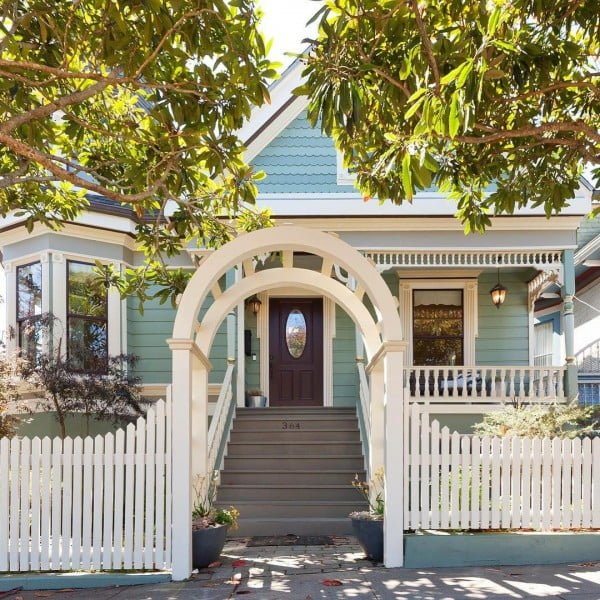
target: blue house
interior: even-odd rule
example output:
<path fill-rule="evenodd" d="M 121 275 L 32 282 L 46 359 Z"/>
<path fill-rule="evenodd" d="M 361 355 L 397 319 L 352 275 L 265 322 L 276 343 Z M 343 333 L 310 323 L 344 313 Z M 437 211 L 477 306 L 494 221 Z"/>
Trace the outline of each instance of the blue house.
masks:
<path fill-rule="evenodd" d="M 369 477 L 385 464 L 387 493 L 403 495 L 403 461 L 390 458 L 403 455 L 403 406 L 418 405 L 441 425 L 465 434 L 487 413 L 512 402 L 529 404 L 563 402 L 587 395 L 586 379 L 578 379 L 577 367 L 587 366 L 585 344 L 598 343 L 598 328 L 578 346 L 577 332 L 584 319 L 576 298 L 594 305 L 588 296 L 599 270 L 600 220 L 585 220 L 593 206 L 593 190 L 584 182 L 563 213 L 547 219 L 542 207 L 527 207 L 512 215 L 497 215 L 485 235 L 465 235 L 452 201 L 436 190 L 418 193 L 412 203 L 399 206 L 362 198 L 330 139 L 307 124 L 307 100 L 290 93 L 300 82 L 301 65 L 293 64 L 272 90 L 272 103 L 257 111 L 242 132 L 250 164 L 268 175 L 260 185 L 259 206 L 272 208 L 274 228 L 243 235 L 216 252 L 191 246 L 172 262 L 195 273 L 177 308 L 149 301 L 141 315 L 136 298 L 121 298 L 113 288 L 96 304 L 80 301 L 97 260 L 120 269 L 143 263 L 134 238 L 135 215 L 101 198 L 91 198 L 89 211 L 54 232 L 39 224 L 28 234 L 15 216 L 0 222 L 0 246 L 6 279 L 8 350 L 27 347 L 26 325 L 43 314 L 52 313 L 62 325 L 54 330 L 52 342 L 68 354 L 87 338 L 98 358 L 134 352 L 147 398 L 173 398 L 173 490 L 188 490 L 191 476 L 219 474 L 218 502 L 237 505 L 242 515 L 240 534 L 346 533 L 348 512 L 365 506 L 349 484 L 355 472 Z M 189 530 L 190 496 L 183 493 L 173 513 L 173 536 Z M 37 414 L 20 430 L 23 435 L 55 434 L 51 418 Z M 386 531 L 402 531 L 402 502 L 395 505 L 391 498 L 386 505 Z M 189 575 L 188 545 L 173 548 L 174 575 Z M 386 536 L 386 565 L 401 564 L 402 540 Z M 590 361 L 598 371 L 598 354 Z"/>

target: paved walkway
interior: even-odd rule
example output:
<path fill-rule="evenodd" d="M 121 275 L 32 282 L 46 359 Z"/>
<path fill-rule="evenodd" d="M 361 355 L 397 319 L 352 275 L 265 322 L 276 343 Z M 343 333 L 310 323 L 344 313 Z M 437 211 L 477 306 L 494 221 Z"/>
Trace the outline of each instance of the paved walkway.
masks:
<path fill-rule="evenodd" d="M 333 546 L 248 547 L 244 539 L 230 541 L 226 546 L 221 563 L 198 573 L 188 582 L 93 590 L 26 592 L 19 592 L 6 600 L 34 600 L 45 597 L 71 600 L 223 600 L 246 596 L 260 600 L 398 599 L 423 600 L 551 599 L 600 600 L 600 561 L 592 563 L 533 567 L 492 567 L 436 569 L 386 569 L 365 560 L 360 548 L 348 538 L 336 538 Z"/>

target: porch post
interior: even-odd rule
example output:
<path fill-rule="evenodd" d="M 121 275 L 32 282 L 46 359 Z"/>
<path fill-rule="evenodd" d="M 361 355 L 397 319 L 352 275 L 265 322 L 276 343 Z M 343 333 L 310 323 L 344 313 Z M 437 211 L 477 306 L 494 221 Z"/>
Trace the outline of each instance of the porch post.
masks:
<path fill-rule="evenodd" d="M 573 250 L 565 250 L 563 253 L 563 285 L 562 289 L 563 305 L 563 322 L 565 345 L 566 364 L 565 383 L 565 392 L 569 401 L 573 400 L 577 397 L 578 391 L 577 368 L 575 361 L 575 349 L 574 332 L 575 328 L 574 311 L 575 280 L 574 259 L 574 254 Z"/>
<path fill-rule="evenodd" d="M 387 342 L 383 357 L 385 394 L 384 392 L 385 446 L 384 458 L 385 472 L 384 552 L 384 563 L 387 568 L 400 567 L 404 565 L 404 554 L 403 539 L 404 525 L 403 521 L 404 511 L 403 501 L 404 497 L 404 371 L 404 352 L 407 345 L 403 342 Z"/>
<path fill-rule="evenodd" d="M 172 438 L 174 442 L 172 448 L 172 578 L 176 581 L 187 579 L 191 575 L 192 567 L 191 525 L 192 495 L 191 481 L 192 433 L 192 361 L 191 340 L 168 340 L 172 353 Z"/>
<path fill-rule="evenodd" d="M 370 424 L 369 441 L 370 445 L 369 452 L 369 461 L 367 479 L 371 479 L 376 471 L 384 466 L 385 426 L 384 403 L 384 369 L 383 362 L 380 358 L 376 363 L 370 365 L 370 379 L 369 383 L 370 395 Z"/>

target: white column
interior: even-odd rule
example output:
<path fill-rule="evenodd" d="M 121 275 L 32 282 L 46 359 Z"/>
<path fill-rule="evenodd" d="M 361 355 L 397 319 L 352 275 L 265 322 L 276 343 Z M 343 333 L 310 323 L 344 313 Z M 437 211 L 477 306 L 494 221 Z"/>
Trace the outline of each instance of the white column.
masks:
<path fill-rule="evenodd" d="M 122 301 L 118 290 L 114 287 L 110 287 L 108 291 L 107 300 L 108 345 L 108 356 L 116 356 L 120 354 L 122 350 L 121 325 L 122 317 L 121 313 L 122 307 Z M 119 263 L 114 263 L 113 266 L 117 271 L 121 268 Z"/>
<path fill-rule="evenodd" d="M 51 271 L 50 252 L 43 252 L 40 254 L 41 276 L 41 308 L 42 314 L 44 314 L 52 312 L 51 299 Z M 51 332 L 54 328 L 54 324 L 51 331 L 46 330 L 42 334 L 42 350 L 44 353 L 48 353 L 51 345 L 50 340 Z"/>
<path fill-rule="evenodd" d="M 403 534 L 404 530 L 403 516 L 404 512 L 403 502 L 404 470 L 404 408 L 403 343 L 389 343 L 388 350 L 383 354 L 385 391 L 384 398 L 385 430 L 385 503 L 384 526 L 384 561 L 387 568 L 404 566 Z"/>
<path fill-rule="evenodd" d="M 370 459 L 369 470 L 367 474 L 368 479 L 372 478 L 375 472 L 384 466 L 385 426 L 384 401 L 384 373 L 383 362 L 380 360 L 371 367 L 369 386 L 370 396 L 370 421 L 371 429 L 369 433 L 369 444 L 370 442 L 369 455 Z"/>
<path fill-rule="evenodd" d="M 187 347 L 178 340 L 169 340 L 172 351 L 173 376 L 172 383 L 172 516 L 172 577 L 174 581 L 186 580 L 192 573 L 192 538 L 191 531 L 192 521 L 191 517 L 192 505 L 192 466 L 191 462 L 192 452 L 192 359 L 191 342 Z"/>
<path fill-rule="evenodd" d="M 13 263 L 7 262 L 4 264 L 5 282 L 5 307 L 6 311 L 5 316 L 5 341 L 7 352 L 9 355 L 16 351 L 18 343 L 17 337 L 18 333 L 17 331 L 16 312 L 17 308 L 16 297 L 17 293 L 16 268 Z"/>
<path fill-rule="evenodd" d="M 245 403 L 245 364 L 246 360 L 245 353 L 245 306 L 244 301 L 238 303 L 236 308 L 237 336 L 237 350 L 236 373 L 236 399 L 238 407 L 243 407 Z M 235 272 L 235 283 L 241 281 L 243 275 L 242 266 L 238 265 Z"/>
<path fill-rule="evenodd" d="M 63 253 L 51 252 L 51 259 L 52 286 L 51 295 L 51 311 L 55 319 L 53 326 L 53 344 L 55 352 L 60 346 L 62 356 L 66 355 L 67 310 L 67 266 Z"/>
<path fill-rule="evenodd" d="M 191 440 L 192 448 L 192 477 L 209 478 L 213 474 L 208 470 L 213 467 L 207 464 L 208 401 L 208 369 L 201 362 L 197 356 L 192 356 L 192 397 L 191 410 L 192 436 Z M 204 481 L 208 483 L 208 478 Z"/>

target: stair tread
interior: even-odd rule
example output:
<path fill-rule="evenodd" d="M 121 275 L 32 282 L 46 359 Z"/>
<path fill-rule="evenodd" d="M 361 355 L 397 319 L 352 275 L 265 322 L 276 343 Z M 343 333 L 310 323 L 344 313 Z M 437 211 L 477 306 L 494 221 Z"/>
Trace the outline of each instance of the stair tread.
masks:
<path fill-rule="evenodd" d="M 362 459 L 364 458 L 362 454 L 323 454 L 319 455 L 295 454 L 289 456 L 279 457 L 279 458 L 292 459 L 308 459 L 306 460 L 319 459 L 344 458 L 358 458 Z M 269 459 L 278 458 L 277 456 L 270 456 L 262 454 L 246 454 L 238 456 L 232 456 L 230 455 L 226 456 L 226 461 L 228 458 L 237 459 L 251 459 L 260 458 Z"/>
<path fill-rule="evenodd" d="M 266 500 L 262 499 L 256 500 L 250 500 L 242 499 L 240 500 L 236 500 L 236 504 L 243 505 L 272 505 L 283 506 L 290 505 L 313 506 L 336 505 L 347 505 L 351 506 L 362 505 L 367 505 L 366 501 L 355 500 L 357 501 L 349 500 Z M 229 502 L 221 502 L 217 499 L 216 504 L 226 504 Z"/>
<path fill-rule="evenodd" d="M 293 473 L 312 474 L 333 474 L 354 473 L 358 472 L 354 469 L 333 469 L 329 470 L 315 469 L 294 469 Z M 266 473 L 270 474 L 289 473 L 290 469 L 227 469 L 227 473 Z M 364 468 L 363 471 L 358 471 L 359 473 L 364 472 Z"/>
<path fill-rule="evenodd" d="M 312 484 L 308 485 L 304 484 L 220 484 L 218 489 L 227 488 L 236 488 L 267 489 L 277 489 L 281 488 L 298 489 L 305 489 L 308 487 L 311 489 L 327 489 L 332 488 L 345 490 L 351 488 L 351 483 L 346 484 Z"/>
<path fill-rule="evenodd" d="M 316 441 L 312 440 L 304 441 L 299 441 L 297 440 L 293 442 L 297 444 L 299 443 L 305 445 L 321 445 L 325 444 L 334 446 L 339 445 L 344 445 L 348 444 L 361 445 L 361 441 L 352 441 L 336 440 L 332 441 L 326 440 Z M 291 443 L 287 441 L 273 440 L 260 440 L 256 441 L 230 441 L 229 445 L 269 445 L 281 445 Z"/>

